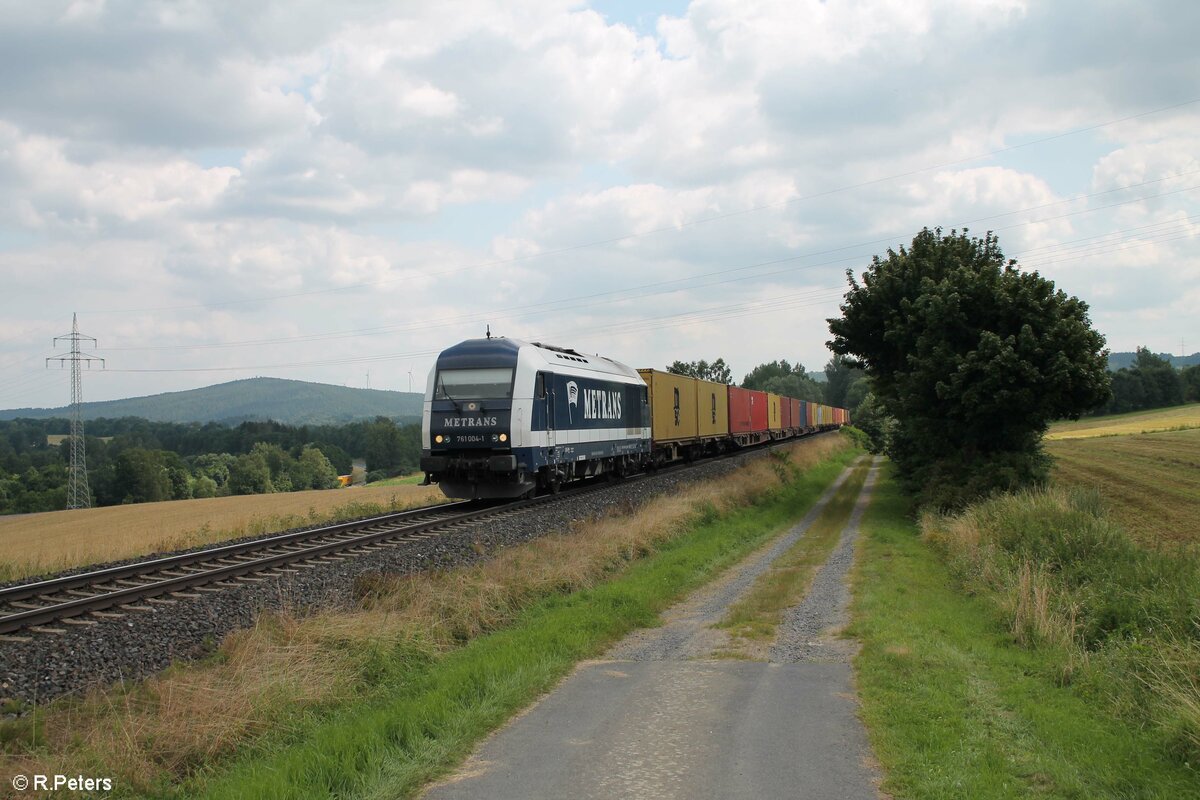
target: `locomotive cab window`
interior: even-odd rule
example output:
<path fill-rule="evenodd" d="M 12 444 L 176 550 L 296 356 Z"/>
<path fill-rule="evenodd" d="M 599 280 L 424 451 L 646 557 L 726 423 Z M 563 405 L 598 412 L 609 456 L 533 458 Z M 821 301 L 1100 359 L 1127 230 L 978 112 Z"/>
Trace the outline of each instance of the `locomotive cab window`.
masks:
<path fill-rule="evenodd" d="M 476 400 L 506 398 L 512 398 L 513 368 L 479 368 L 477 369 L 456 369 L 439 371 L 435 387 L 434 399 Z"/>
<path fill-rule="evenodd" d="M 546 395 L 545 374 L 540 372 L 536 374 L 535 387 L 535 395 L 536 399 L 544 399 Z"/>

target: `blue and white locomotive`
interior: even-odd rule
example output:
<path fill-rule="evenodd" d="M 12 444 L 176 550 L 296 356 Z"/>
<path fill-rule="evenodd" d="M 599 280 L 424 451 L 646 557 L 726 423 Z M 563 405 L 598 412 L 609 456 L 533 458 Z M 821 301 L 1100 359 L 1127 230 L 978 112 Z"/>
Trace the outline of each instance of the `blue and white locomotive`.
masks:
<path fill-rule="evenodd" d="M 429 481 L 439 483 L 446 496 L 458 498 L 509 498 L 534 495 L 539 489 L 554 492 L 565 482 L 592 475 L 621 475 L 641 469 L 651 451 L 650 417 L 646 384 L 635 370 L 613 360 L 551 345 L 490 337 L 461 342 L 440 354 L 428 380 L 423 410 L 421 467 Z"/>

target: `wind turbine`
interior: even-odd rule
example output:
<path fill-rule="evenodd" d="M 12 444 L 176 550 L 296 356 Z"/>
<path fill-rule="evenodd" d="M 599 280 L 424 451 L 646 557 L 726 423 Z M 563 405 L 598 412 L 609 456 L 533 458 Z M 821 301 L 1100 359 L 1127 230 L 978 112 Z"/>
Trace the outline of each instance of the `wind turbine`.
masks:
<path fill-rule="evenodd" d="M 411 393 L 412 389 L 413 371 L 411 365 L 408 372 L 409 384 L 409 393 Z"/>

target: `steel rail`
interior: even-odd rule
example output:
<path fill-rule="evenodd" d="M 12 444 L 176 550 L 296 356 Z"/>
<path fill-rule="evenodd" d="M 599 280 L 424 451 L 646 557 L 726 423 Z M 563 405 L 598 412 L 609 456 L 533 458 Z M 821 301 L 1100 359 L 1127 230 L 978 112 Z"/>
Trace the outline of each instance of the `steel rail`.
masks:
<path fill-rule="evenodd" d="M 190 565 L 219 558 L 234 556 L 322 537 L 342 534 L 381 524 L 390 524 L 407 519 L 471 505 L 473 500 L 404 510 L 400 512 L 239 542 L 146 561 L 138 561 L 103 569 L 8 587 L 0 590 L 0 605 L 55 593 Z"/>
<path fill-rule="evenodd" d="M 10 587 L 0 590 L 0 604 L 19 608 L 32 598 L 51 603 L 0 615 L 0 636 L 95 612 L 125 606 L 207 584 L 218 583 L 391 540 L 414 541 L 430 537 L 436 530 L 505 514 L 618 485 L 608 481 L 592 479 L 571 490 L 469 511 L 476 501 L 449 503 L 278 535 Z M 757 446 L 657 469 L 657 473 L 685 469 L 732 455 L 792 443 L 794 439 L 768 441 Z M 54 597 L 66 593 L 80 593 L 84 588 L 96 593 L 64 601 Z M 169 570 L 203 568 L 183 575 L 168 575 Z M 648 478 L 650 473 L 631 476 L 625 483 Z M 119 587 L 136 580 L 147 582 Z M 227 560 L 240 557 L 244 559 L 231 564 Z M 447 517 L 441 512 L 459 510 Z M 283 547 L 284 552 L 268 552 Z"/>

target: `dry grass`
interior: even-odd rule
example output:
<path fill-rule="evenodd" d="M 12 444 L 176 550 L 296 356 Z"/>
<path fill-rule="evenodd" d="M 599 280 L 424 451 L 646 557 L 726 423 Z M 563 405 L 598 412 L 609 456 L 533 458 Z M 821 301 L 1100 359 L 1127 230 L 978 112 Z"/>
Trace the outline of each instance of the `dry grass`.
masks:
<path fill-rule="evenodd" d="M 1044 438 L 1049 441 L 1086 438 L 1200 428 L 1200 402 L 1177 407 L 1144 411 L 1064 422 L 1054 423 Z"/>
<path fill-rule="evenodd" d="M 1054 480 L 1062 484 L 1096 488 L 1110 507 L 1110 512 L 1139 543 L 1153 547 L 1169 544 L 1200 543 L 1200 429 L 1173 432 L 1083 440 L 1051 442 L 1046 449 L 1055 459 Z"/>
<path fill-rule="evenodd" d="M 503 551 L 480 565 L 441 573 L 406 576 L 373 575 L 357 581 L 362 608 L 354 612 L 324 613 L 301 619 L 285 615 L 265 616 L 255 628 L 228 636 L 214 659 L 173 669 L 130 690 L 97 690 L 82 699 L 55 703 L 38 716 L 36 746 L 10 745 L 4 764 L 8 773 L 55 773 L 64 764 L 87 773 L 119 776 L 121 785 L 147 791 L 244 749 L 264 730 L 285 727 L 308 709 L 344 702 L 362 693 L 370 652 L 411 652 L 414 658 L 430 657 L 507 624 L 522 610 L 543 597 L 593 586 L 687 530 L 689 523 L 713 512 L 747 505 L 780 485 L 780 472 L 771 459 L 761 459 L 720 480 L 693 485 L 673 495 L 657 498 L 634 512 L 577 523 L 568 533 L 544 537 Z M 844 437 L 824 437 L 792 446 L 790 464 L 798 470 L 813 465 L 850 445 Z"/>
<path fill-rule="evenodd" d="M 39 513 L 14 517 L 0 517 L 0 581 L 91 564 L 180 549 L 300 526 L 424 505 L 446 500 L 437 487 L 401 486 L 367 487 L 200 499 Z"/>

